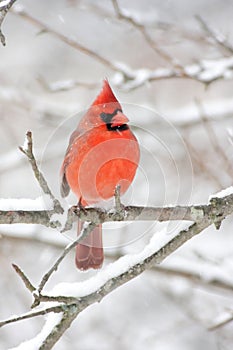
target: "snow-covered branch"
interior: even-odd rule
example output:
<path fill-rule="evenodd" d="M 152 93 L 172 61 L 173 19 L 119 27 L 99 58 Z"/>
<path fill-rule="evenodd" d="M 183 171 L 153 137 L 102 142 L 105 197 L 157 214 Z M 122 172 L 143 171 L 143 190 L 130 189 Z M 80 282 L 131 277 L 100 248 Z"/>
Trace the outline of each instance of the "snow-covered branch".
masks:
<path fill-rule="evenodd" d="M 218 203 L 217 206 L 211 202 L 209 204 L 185 206 L 153 207 L 135 206 L 124 206 L 123 211 L 119 212 L 111 209 L 109 210 L 105 210 L 101 208 L 82 208 L 78 206 L 74 206 L 69 209 L 66 224 L 62 229 L 63 232 L 68 231 L 77 220 L 92 222 L 96 224 L 107 222 L 120 221 L 161 221 L 159 222 L 174 220 L 196 221 L 208 217 L 212 217 L 212 223 L 220 222 L 224 219 L 225 215 L 229 215 L 233 210 L 233 194 L 221 199 L 217 199 Z M 15 224 L 19 223 L 32 224 L 39 224 L 57 229 L 63 225 L 57 221 L 53 221 L 52 217 L 55 211 L 51 210 L 0 210 L 0 224 Z"/>
<path fill-rule="evenodd" d="M 145 68 L 138 69 L 136 70 L 131 68 L 125 64 L 121 63 L 116 63 L 115 66 L 118 67 L 118 71 L 115 76 L 115 84 L 123 89 L 128 91 L 136 89 L 144 85 L 149 82 L 160 80 L 169 79 L 175 78 L 190 79 L 197 81 L 201 83 L 208 84 L 220 79 L 225 79 L 225 80 L 233 78 L 233 56 L 225 58 L 225 57 L 213 60 L 202 60 L 196 64 L 188 65 L 184 66 L 182 71 L 176 68 L 157 68 L 153 70 Z"/>
<path fill-rule="evenodd" d="M 132 18 L 122 12 L 119 7 L 117 1 L 113 0 L 113 4 L 118 18 L 129 22 L 141 32 L 145 39 L 155 51 L 167 61 L 171 64 L 169 68 L 163 67 L 162 68 L 150 69 L 143 67 L 137 69 L 133 69 L 125 63 L 109 60 L 101 54 L 94 51 L 82 45 L 77 41 L 57 31 L 48 25 L 30 15 L 21 7 L 16 7 L 13 12 L 28 22 L 46 32 L 51 34 L 66 44 L 79 51 L 87 55 L 115 72 L 115 74 L 112 79 L 113 84 L 127 91 L 133 90 L 139 88 L 149 82 L 160 80 L 177 78 L 186 79 L 191 79 L 205 84 L 209 84 L 220 79 L 233 79 L 233 57 L 222 57 L 212 60 L 200 60 L 198 63 L 189 65 L 183 65 L 178 62 L 167 53 L 157 46 L 155 42 L 151 39 L 144 26 L 137 22 Z M 88 87 L 97 85 L 94 81 L 92 84 L 70 80 L 67 81 L 56 83 L 55 87 L 46 83 L 44 85 L 52 91 L 57 91 L 66 90 L 75 87 L 80 84 Z"/>
<path fill-rule="evenodd" d="M 208 85 L 220 79 L 229 80 L 233 78 L 233 56 L 210 60 L 202 60 L 195 64 L 183 66 L 181 71 L 178 67 L 166 68 L 157 68 L 153 70 L 146 68 L 133 69 L 124 63 L 120 62 L 115 62 L 112 68 L 115 72 L 112 78 L 112 84 L 125 91 L 129 91 L 137 89 L 148 83 L 156 81 L 176 78 L 177 79 L 190 79 Z M 70 89 L 79 85 L 84 85 L 83 83 L 70 80 L 68 81 L 60 81 L 50 85 L 46 83 L 46 88 L 53 92 L 57 92 Z M 94 86 L 97 84 L 93 83 L 89 86 Z"/>
<path fill-rule="evenodd" d="M 55 326 L 50 333 L 38 347 L 40 349 L 51 349 L 55 342 L 63 335 L 65 331 L 71 324 L 78 314 L 92 304 L 100 301 L 107 295 L 120 286 L 131 280 L 146 270 L 162 262 L 168 256 L 178 249 L 182 245 L 193 237 L 201 232 L 214 222 L 212 218 L 207 216 L 200 219 L 187 228 L 174 233 L 172 238 L 164 231 L 156 233 L 152 238 L 149 244 L 138 254 L 124 256 L 115 262 L 109 265 L 92 278 L 86 281 L 78 283 L 63 283 L 56 286 L 53 290 L 48 293 L 48 301 L 61 302 L 67 306 L 60 323 Z M 221 198 L 215 197 L 211 199 L 212 206 L 217 208 L 219 200 L 223 199 L 227 201 L 222 208 L 222 218 L 233 212 L 228 210 L 225 205 L 229 201 L 233 201 L 233 195 L 229 194 L 228 198 L 225 197 Z M 42 301 L 46 301 L 46 296 L 43 296 Z"/>

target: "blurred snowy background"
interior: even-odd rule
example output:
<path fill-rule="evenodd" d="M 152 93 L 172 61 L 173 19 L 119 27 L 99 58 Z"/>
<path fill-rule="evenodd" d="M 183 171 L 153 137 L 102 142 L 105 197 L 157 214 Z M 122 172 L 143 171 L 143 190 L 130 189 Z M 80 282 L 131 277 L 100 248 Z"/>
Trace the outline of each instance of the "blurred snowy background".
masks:
<path fill-rule="evenodd" d="M 100 90 L 103 78 L 107 77 L 131 122 L 134 131 L 140 143 L 142 154 L 140 168 L 131 190 L 124 199 L 124 203 L 161 206 L 165 205 L 206 203 L 210 195 L 233 184 L 233 2 L 228 0 L 182 1 L 133 0 L 118 1 L 70 0 L 64 1 L 22 0 L 17 2 L 6 18 L 2 29 L 6 36 L 7 47 L 0 47 L 0 137 L 1 141 L 0 160 L 0 198 L 35 198 L 41 195 L 28 163 L 16 147 L 23 144 L 26 131 L 32 130 L 36 157 L 54 193 L 59 197 L 59 170 L 70 134 L 81 116 Z M 233 341 L 232 322 L 211 332 L 208 328 L 233 315 L 233 254 L 232 217 L 224 221 L 219 232 L 213 226 L 186 244 L 163 263 L 160 269 L 151 270 L 107 296 L 100 304 L 91 306 L 81 314 L 54 349 L 149 349 L 196 350 L 201 348 L 207 350 L 232 349 Z M 1 267 L 0 290 L 0 319 L 28 311 L 32 299 L 11 267 L 12 262 L 17 263 L 36 284 L 74 234 L 67 237 L 44 227 L 20 225 L 14 226 L 0 225 L 0 255 Z M 104 241 L 107 256 L 105 264 L 111 263 L 118 255 L 140 251 L 153 233 L 162 228 L 165 224 L 143 223 L 105 226 Z M 0 330 L 0 349 L 7 349 L 37 334 L 44 322 L 42 317 L 5 327 Z M 50 281 L 48 288 L 61 281 L 80 281 L 88 278 L 97 272 L 80 273 L 74 267 L 74 257 L 71 253 Z M 92 51 L 87 55 L 75 42 Z M 174 229 L 174 224 L 168 226 L 168 233 Z M 71 196 L 68 204 L 74 204 L 75 199 Z"/>

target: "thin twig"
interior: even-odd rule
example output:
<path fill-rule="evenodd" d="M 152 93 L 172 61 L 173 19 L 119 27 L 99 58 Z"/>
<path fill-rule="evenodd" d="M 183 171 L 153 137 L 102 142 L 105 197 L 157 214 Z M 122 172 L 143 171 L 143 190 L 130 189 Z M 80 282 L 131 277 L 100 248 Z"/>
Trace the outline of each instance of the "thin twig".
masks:
<path fill-rule="evenodd" d="M 35 18 L 29 14 L 21 8 L 17 8 L 12 12 L 15 14 L 26 20 L 36 27 L 38 27 L 45 32 L 52 34 L 52 35 L 68 45 L 81 52 L 93 58 L 102 64 L 110 68 L 111 69 L 116 70 L 116 68 L 113 63 L 96 52 L 84 46 L 75 40 L 68 37 L 63 34 L 58 32 L 46 24 Z"/>
<path fill-rule="evenodd" d="M 201 25 L 201 26 L 203 29 L 211 38 L 216 43 L 222 48 L 226 50 L 227 52 L 231 54 L 233 53 L 233 49 L 232 45 L 228 42 L 227 41 L 223 34 L 218 33 L 208 25 L 206 21 L 199 15 L 197 15 L 195 16 L 197 20 Z"/>
<path fill-rule="evenodd" d="M 40 295 L 41 293 L 41 292 L 51 276 L 58 268 L 58 267 L 62 261 L 71 250 L 82 240 L 93 230 L 96 225 L 92 223 L 87 224 L 82 230 L 80 234 L 75 241 L 71 243 L 64 249 L 62 253 L 56 261 L 49 270 L 43 277 L 39 285 L 38 290 L 37 290 Z"/>
<path fill-rule="evenodd" d="M 33 143 L 31 130 L 26 133 L 26 139 L 25 146 L 23 147 L 19 147 L 20 151 L 26 155 L 30 163 L 35 176 L 40 186 L 44 193 L 49 195 L 51 198 L 53 202 L 54 207 L 54 211 L 57 213 L 63 213 L 64 211 L 59 201 L 55 198 L 50 189 L 42 173 L 39 169 L 37 165 L 37 163 L 33 153 Z"/>
<path fill-rule="evenodd" d="M 72 80 L 72 79 L 54 82 L 53 83 L 49 83 L 41 76 L 37 78 L 38 81 L 44 89 L 50 92 L 55 92 L 53 93 L 64 91 L 68 91 L 75 88 L 79 87 L 91 89 L 97 88 L 99 85 L 99 83 L 90 83 L 82 81 Z"/>
<path fill-rule="evenodd" d="M 231 315 L 223 320 L 224 321 L 219 322 L 214 325 L 209 327 L 208 330 L 213 331 L 214 331 L 228 324 L 233 321 L 233 312 L 232 315 Z"/>
<path fill-rule="evenodd" d="M 2 28 L 1 30 L 2 24 L 3 22 L 5 17 L 14 3 L 17 1 L 15 0 L 2 0 L 0 3 L 0 40 L 3 46 L 7 45 L 6 44 L 6 42 L 4 34 L 2 32 Z"/>
<path fill-rule="evenodd" d="M 182 72 L 182 74 L 186 74 L 184 72 L 184 68 L 180 65 L 176 59 L 175 59 L 164 50 L 160 47 L 158 47 L 158 46 L 148 33 L 146 29 L 145 25 L 142 24 L 138 22 L 132 17 L 124 14 L 120 8 L 120 7 L 117 0 L 112 0 L 112 3 L 116 14 L 119 19 L 122 20 L 126 21 L 139 31 L 147 43 L 148 43 L 152 50 L 153 50 L 173 67 L 179 68 Z"/>
<path fill-rule="evenodd" d="M 179 269 L 171 268 L 164 266 L 154 266 L 152 270 L 157 273 L 160 274 L 167 276 L 180 277 L 188 280 L 193 283 L 209 288 L 213 288 L 213 287 L 222 289 L 225 291 L 233 292 L 233 284 L 227 283 L 227 282 L 216 277 L 204 278 L 198 273 L 197 273 L 183 269 Z"/>
<path fill-rule="evenodd" d="M 20 277 L 24 283 L 26 287 L 30 292 L 34 292 L 36 289 L 32 284 L 25 274 L 18 265 L 14 264 L 12 264 L 12 266 L 16 272 Z"/>
<path fill-rule="evenodd" d="M 114 197 L 115 201 L 115 208 L 117 213 L 121 213 L 123 208 L 124 208 L 124 207 L 121 202 L 120 195 L 120 189 L 121 189 L 120 185 L 117 185 L 115 189 Z"/>
<path fill-rule="evenodd" d="M 30 318 L 47 314 L 51 312 L 58 313 L 60 313 L 64 311 L 64 309 L 63 305 L 58 305 L 60 306 L 55 306 L 46 308 L 38 311 L 33 311 L 23 314 L 19 316 L 15 316 L 5 320 L 1 321 L 0 322 L 0 327 L 4 326 L 8 324 L 13 323 Z"/>

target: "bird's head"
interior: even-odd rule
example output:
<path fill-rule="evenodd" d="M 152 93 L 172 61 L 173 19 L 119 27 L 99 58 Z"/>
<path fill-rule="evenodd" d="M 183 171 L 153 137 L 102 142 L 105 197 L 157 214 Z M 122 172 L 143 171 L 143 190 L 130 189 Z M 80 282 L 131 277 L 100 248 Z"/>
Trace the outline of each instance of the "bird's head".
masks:
<path fill-rule="evenodd" d="M 88 112 L 89 120 L 93 126 L 97 126 L 102 125 L 106 125 L 107 130 L 111 131 L 120 130 L 125 130 L 129 128 L 127 124 L 129 121 L 127 117 L 123 113 L 121 105 L 115 96 L 111 88 L 107 79 L 103 80 L 103 87 L 99 94 L 92 104 Z"/>

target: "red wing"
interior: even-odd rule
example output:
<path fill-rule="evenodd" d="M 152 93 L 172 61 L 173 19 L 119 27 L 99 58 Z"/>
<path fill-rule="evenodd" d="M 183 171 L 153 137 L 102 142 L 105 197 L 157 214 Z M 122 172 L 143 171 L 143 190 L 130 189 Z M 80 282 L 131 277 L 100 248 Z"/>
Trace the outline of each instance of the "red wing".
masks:
<path fill-rule="evenodd" d="M 62 197 L 66 197 L 69 193 L 70 192 L 70 188 L 66 178 L 66 168 L 70 163 L 72 158 L 71 155 L 71 148 L 76 138 L 80 135 L 80 132 L 77 128 L 71 135 L 70 137 L 69 144 L 67 148 L 64 160 L 60 171 L 61 177 L 60 192 Z"/>

